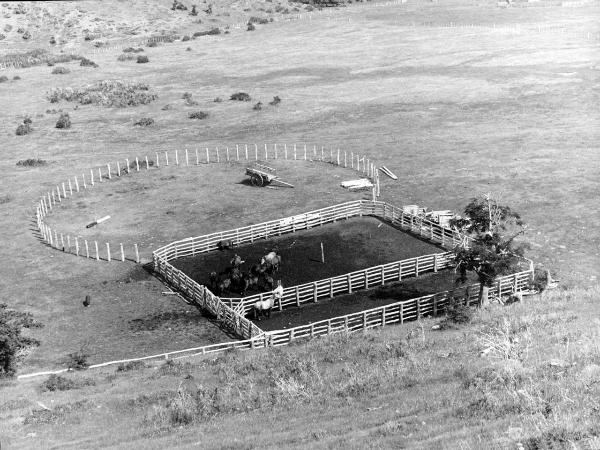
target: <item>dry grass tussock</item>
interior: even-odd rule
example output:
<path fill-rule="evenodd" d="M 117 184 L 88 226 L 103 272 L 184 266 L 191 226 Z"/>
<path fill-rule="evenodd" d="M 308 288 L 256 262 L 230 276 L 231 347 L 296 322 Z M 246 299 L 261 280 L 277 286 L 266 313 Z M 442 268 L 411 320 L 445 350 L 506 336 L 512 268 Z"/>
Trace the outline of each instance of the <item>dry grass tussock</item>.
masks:
<path fill-rule="evenodd" d="M 133 83 L 117 80 L 104 80 L 94 85 L 90 85 L 83 88 L 55 88 L 47 94 L 47 99 L 52 103 L 56 103 L 62 100 L 73 102 L 77 102 L 84 105 L 93 104 L 108 107 L 121 107 L 136 106 L 150 103 L 158 98 L 157 94 L 151 92 L 149 86 L 143 83 Z"/>

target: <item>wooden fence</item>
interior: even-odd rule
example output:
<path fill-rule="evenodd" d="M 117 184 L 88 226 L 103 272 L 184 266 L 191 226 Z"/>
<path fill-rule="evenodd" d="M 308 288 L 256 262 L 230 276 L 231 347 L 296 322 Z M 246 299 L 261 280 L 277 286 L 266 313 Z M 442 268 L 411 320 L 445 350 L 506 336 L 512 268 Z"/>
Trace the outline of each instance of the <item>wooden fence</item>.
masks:
<path fill-rule="evenodd" d="M 322 146 L 302 144 L 278 144 L 238 144 L 234 146 L 209 147 L 159 152 L 151 156 L 127 158 L 89 169 L 77 174 L 58 184 L 45 194 L 41 196 L 36 205 L 36 223 L 44 242 L 51 246 L 64 252 L 100 261 L 129 261 L 141 262 L 140 249 L 137 243 L 103 242 L 87 240 L 80 236 L 74 236 L 52 228 L 43 221 L 50 212 L 64 201 L 80 192 L 84 192 L 108 181 L 114 181 L 126 176 L 136 173 L 167 166 L 186 167 L 207 164 L 235 161 L 251 161 L 275 159 L 304 160 L 328 163 L 356 170 L 364 176 L 370 177 L 376 184 L 373 190 L 373 197 L 379 196 L 378 169 L 374 162 L 365 156 Z M 291 223 L 292 228 L 297 225 Z"/>

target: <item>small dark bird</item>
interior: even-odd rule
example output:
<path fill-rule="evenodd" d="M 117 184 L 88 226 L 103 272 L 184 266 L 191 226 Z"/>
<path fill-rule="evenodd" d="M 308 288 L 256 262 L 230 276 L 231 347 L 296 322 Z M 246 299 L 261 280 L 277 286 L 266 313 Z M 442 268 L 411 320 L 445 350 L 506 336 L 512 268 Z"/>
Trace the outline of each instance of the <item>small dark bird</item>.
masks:
<path fill-rule="evenodd" d="M 91 298 L 90 295 L 86 295 L 84 300 L 83 303 L 84 307 L 88 307 L 89 306 L 91 302 Z"/>

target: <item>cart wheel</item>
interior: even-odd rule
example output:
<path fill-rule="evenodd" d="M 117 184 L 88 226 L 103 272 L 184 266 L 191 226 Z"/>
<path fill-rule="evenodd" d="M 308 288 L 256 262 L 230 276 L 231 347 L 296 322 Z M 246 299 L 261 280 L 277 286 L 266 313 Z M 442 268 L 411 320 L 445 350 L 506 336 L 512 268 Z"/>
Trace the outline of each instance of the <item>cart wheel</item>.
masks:
<path fill-rule="evenodd" d="M 258 174 L 253 174 L 251 177 L 251 182 L 253 186 L 261 187 L 264 186 L 264 180 L 262 176 Z"/>

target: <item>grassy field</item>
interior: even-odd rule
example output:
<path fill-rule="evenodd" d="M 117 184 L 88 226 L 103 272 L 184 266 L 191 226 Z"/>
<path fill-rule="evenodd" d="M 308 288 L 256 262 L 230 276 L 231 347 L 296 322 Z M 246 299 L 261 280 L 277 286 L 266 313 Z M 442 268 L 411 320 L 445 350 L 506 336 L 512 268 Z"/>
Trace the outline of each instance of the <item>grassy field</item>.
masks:
<path fill-rule="evenodd" d="M 306 402 L 302 393 L 281 385 L 291 400 L 281 403 L 259 379 L 239 380 L 240 404 L 256 402 L 258 409 L 246 412 L 223 411 L 221 419 L 175 432 L 164 423 L 162 391 L 172 396 L 181 378 L 159 375 L 145 387 L 127 376 L 99 375 L 96 388 L 41 395 L 34 384 L 7 383 L 2 434 L 16 447 L 47 446 L 190 446 L 199 441 L 211 446 L 242 446 L 223 436 L 232 427 L 248 438 L 249 446 L 335 446 L 342 441 L 352 448 L 396 444 L 477 448 L 479 438 L 503 443 L 542 436 L 552 429 L 580 430 L 598 420 L 594 394 L 598 353 L 592 342 L 597 333 L 598 268 L 600 263 L 600 211 L 596 204 L 600 190 L 598 32 L 599 7 L 496 8 L 495 3 L 410 3 L 374 8 L 350 7 L 308 20 L 270 23 L 253 32 L 239 31 L 145 49 L 150 63 L 117 62 L 118 50 L 93 55 L 89 43 L 81 52 L 99 64 L 98 69 L 65 62 L 71 73 L 55 76 L 47 65 L 1 72 L 9 79 L 0 84 L 0 132 L 4 151 L 0 167 L 0 222 L 5 263 L 0 269 L 0 291 L 6 304 L 31 313 L 46 326 L 33 333 L 42 343 L 22 358 L 21 372 L 64 366 L 65 355 L 86 346 L 92 362 L 165 351 L 229 339 L 213 325 L 179 300 L 161 295 L 163 284 L 132 264 L 88 262 L 43 246 L 34 232 L 34 204 L 39 195 L 74 173 L 117 159 L 169 150 L 251 142 L 303 142 L 334 146 L 370 156 L 399 175 L 399 181 L 383 180 L 382 198 L 394 204 L 418 204 L 435 209 L 461 209 L 472 196 L 491 191 L 522 214 L 529 227 L 525 238 L 533 245 L 529 257 L 553 271 L 565 289 L 556 298 L 535 304 L 550 322 L 535 322 L 526 304 L 479 318 L 481 327 L 491 327 L 496 313 L 520 324 L 520 316 L 531 317 L 530 329 L 543 335 L 531 338 L 532 359 L 523 365 L 529 372 L 510 388 L 481 399 L 474 365 L 476 327 L 435 338 L 437 351 L 466 348 L 445 370 L 446 359 L 417 346 L 417 382 L 402 378 L 404 358 L 383 366 L 380 376 L 362 369 L 363 357 L 346 356 L 350 368 L 322 369 L 318 347 L 331 344 L 341 352 L 373 348 L 386 352 L 386 343 L 409 331 L 396 327 L 369 335 L 370 343 L 354 336 L 349 344 L 317 343 L 295 349 L 301 362 L 308 351 L 315 356 L 321 382 L 295 378 L 292 383 L 315 386 Z M 354 174 L 326 165 L 300 165 L 287 168 L 299 187 L 292 190 L 243 190 L 236 177 L 242 167 L 213 166 L 183 173 L 170 169 L 105 185 L 49 216 L 49 223 L 80 234 L 89 218 L 110 208 L 116 219 L 93 231 L 106 240 L 137 239 L 145 259 L 160 244 L 198 234 L 246 225 L 361 197 L 338 188 L 339 181 Z M 147 83 L 159 99 L 147 105 L 120 109 L 70 103 L 50 104 L 45 95 L 52 87 L 82 87 L 108 78 Z M 146 16 L 119 5 L 117 22 L 135 16 L 148 21 L 148 33 L 162 29 L 206 29 L 210 20 L 197 27 L 161 7 Z M 72 405 L 59 421 L 23 423 L 38 401 Z M 41 40 L 25 41 L 12 32 L 0 46 L 2 52 L 35 48 Z M 277 367 L 287 353 L 247 355 L 254 367 Z M 346 393 L 376 407 L 357 418 Z M 51 109 L 69 112 L 73 126 L 66 131 L 54 128 L 58 116 Z M 33 132 L 22 137 L 14 134 L 25 115 L 31 116 Z M 575 366 L 545 370 L 547 359 L 559 356 Z M 455 412 L 474 403 L 492 411 L 481 416 Z M 49 163 L 37 168 L 18 167 L 17 161 L 37 157 Z M 90 391 L 99 399 L 110 388 L 112 400 L 78 403 Z M 254 100 L 247 103 L 226 100 L 236 91 L 248 92 Z M 188 113 L 201 110 L 210 113 L 206 120 L 189 120 Z M 132 126 L 143 116 L 156 120 L 149 128 Z M 546 394 L 552 397 L 550 413 L 539 406 Z M 187 106 L 181 96 L 190 92 L 199 105 Z M 80 304 L 87 293 L 93 296 L 88 310 Z M 516 400 L 530 408 L 522 411 L 511 409 Z M 144 369 L 143 373 L 160 374 L 171 369 Z M 227 372 L 230 359 L 213 366 Z M 277 107 L 267 104 L 276 95 L 283 100 Z M 132 424 L 146 423 L 130 437 Z M 349 380 L 357 380 L 357 387 L 341 388 Z M 336 400 L 327 404 L 313 400 L 322 397 Z M 121 430 L 107 435 L 108 424 Z M 15 25 L 27 17 L 10 16 Z M 263 110 L 251 108 L 261 100 Z M 195 374 L 209 363 L 200 362 Z M 460 375 L 460 362 L 468 373 Z"/>

